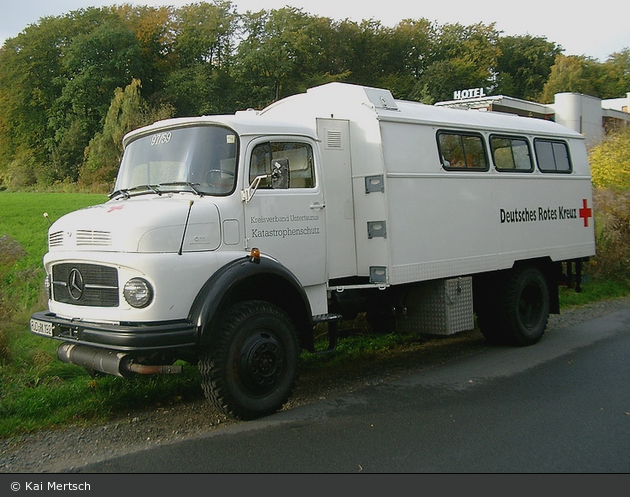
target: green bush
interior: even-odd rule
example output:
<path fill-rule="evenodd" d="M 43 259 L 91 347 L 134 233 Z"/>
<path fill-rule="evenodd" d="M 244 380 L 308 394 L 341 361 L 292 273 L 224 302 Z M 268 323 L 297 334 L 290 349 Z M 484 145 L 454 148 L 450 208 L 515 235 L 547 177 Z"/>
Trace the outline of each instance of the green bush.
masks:
<path fill-rule="evenodd" d="M 594 195 L 595 223 L 597 256 L 589 264 L 589 271 L 592 276 L 600 281 L 609 279 L 626 282 L 630 281 L 630 191 L 619 191 L 608 188 L 595 188 Z"/>
<path fill-rule="evenodd" d="M 591 168 L 592 182 L 595 188 L 613 189 L 616 191 L 625 191 L 630 189 L 630 126 L 626 126 L 625 128 L 611 134 L 598 145 L 593 148 L 589 154 L 589 160 Z"/>
<path fill-rule="evenodd" d="M 597 256 L 589 263 L 589 273 L 600 281 L 610 280 L 626 283 L 630 281 L 630 126 L 626 128 L 610 134 L 605 140 L 591 150 L 589 154 L 593 186 Z"/>

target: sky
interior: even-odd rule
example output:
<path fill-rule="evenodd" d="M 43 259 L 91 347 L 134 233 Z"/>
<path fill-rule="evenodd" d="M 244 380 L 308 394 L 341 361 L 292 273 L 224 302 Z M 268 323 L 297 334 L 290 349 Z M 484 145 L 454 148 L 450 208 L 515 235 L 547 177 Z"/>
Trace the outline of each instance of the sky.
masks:
<path fill-rule="evenodd" d="M 507 36 L 514 35 L 520 36 L 527 35 L 542 37 L 561 46 L 565 55 L 585 55 L 603 62 L 612 54 L 630 47 L 630 30 L 628 26 L 628 13 L 618 0 L 600 0 L 596 2 L 577 2 L 573 0 L 530 0 L 520 3 L 500 0 L 282 0 L 232 0 L 239 13 L 267 9 L 276 9 L 289 6 L 301 9 L 308 14 L 340 20 L 347 19 L 358 22 L 369 19 L 380 21 L 382 25 L 392 27 L 402 20 L 425 18 L 438 24 L 459 23 L 466 26 L 478 23 L 495 23 L 495 28 Z M 163 6 L 170 5 L 178 7 L 198 2 L 189 0 L 0 0 L 0 46 L 8 38 L 14 37 L 31 24 L 37 24 L 42 17 L 63 15 L 75 10 L 92 6 L 97 7 L 127 3 L 139 5 Z"/>

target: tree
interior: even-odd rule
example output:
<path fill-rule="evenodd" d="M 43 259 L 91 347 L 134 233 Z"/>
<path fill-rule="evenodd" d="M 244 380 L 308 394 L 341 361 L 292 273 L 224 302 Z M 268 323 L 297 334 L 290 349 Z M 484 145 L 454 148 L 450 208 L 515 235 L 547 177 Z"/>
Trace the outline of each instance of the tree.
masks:
<path fill-rule="evenodd" d="M 422 101 L 425 97 L 418 90 L 415 83 L 425 75 L 433 56 L 433 40 L 436 35 L 436 27 L 428 20 L 423 18 L 418 20 L 406 19 L 397 24 L 390 34 L 389 51 L 386 64 L 387 75 L 381 79 L 382 86 L 390 89 L 396 98 L 418 100 Z"/>
<path fill-rule="evenodd" d="M 356 23 L 345 20 L 339 27 L 339 35 L 343 50 L 344 68 L 349 74 L 346 82 L 371 86 L 381 86 L 381 82 L 386 75 L 390 73 L 388 69 L 388 64 L 391 60 L 392 46 L 390 34 L 392 30 L 383 26 L 379 21 L 371 19 Z"/>
<path fill-rule="evenodd" d="M 234 39 L 236 14 L 234 7 L 229 1 L 215 0 L 212 4 L 206 3 L 196 3 L 184 6 L 178 10 L 178 23 L 174 45 L 174 49 L 180 61 L 181 66 L 185 67 L 200 63 L 205 63 L 217 68 L 230 63 L 232 56 Z"/>
<path fill-rule="evenodd" d="M 551 68 L 554 64 L 556 56 L 561 54 L 563 48 L 552 42 L 548 42 L 545 37 L 536 37 L 529 35 L 523 36 L 506 36 L 498 39 L 498 46 L 500 50 L 496 65 L 497 79 L 497 85 L 493 93 L 506 95 L 517 98 L 535 101 L 539 99 L 551 72 Z"/>
<path fill-rule="evenodd" d="M 601 65 L 594 59 L 582 56 L 571 56 L 557 55 L 548 80 L 545 84 L 543 90 L 541 97 L 542 103 L 553 103 L 555 93 L 567 92 L 582 93 L 597 97 L 601 97 L 598 88 L 598 82 L 601 72 Z"/>
<path fill-rule="evenodd" d="M 49 110 L 54 102 L 59 96 L 60 92 L 53 82 L 62 72 L 61 62 L 63 49 L 73 35 L 73 25 L 65 18 L 46 17 L 40 20 L 39 24 L 29 26 L 14 38 L 7 40 L 0 51 L 0 177 L 10 166 L 12 178 L 21 178 L 20 183 L 28 178 L 28 183 L 35 180 L 34 164 L 46 163 L 48 155 L 44 145 L 47 139 L 52 137 L 53 133 L 48 127 Z M 23 175 L 19 173 L 20 164 L 24 165 L 25 171 Z"/>
<path fill-rule="evenodd" d="M 597 253 L 592 269 L 593 276 L 627 282 L 630 275 L 630 126 L 611 135 L 590 151 L 589 158 L 594 189 L 593 200 L 597 216 L 595 226 Z"/>
<path fill-rule="evenodd" d="M 111 100 L 117 87 L 125 86 L 134 78 L 142 79 L 143 69 L 138 40 L 129 26 L 124 25 L 118 16 L 105 10 L 101 10 L 96 25 L 91 31 L 77 35 L 63 52 L 63 66 L 64 74 L 56 79 L 61 88 L 61 95 L 53 104 L 49 124 L 55 131 L 55 135 L 47 144 L 52 159 L 48 180 L 53 181 L 68 179 L 76 181 L 83 158 L 84 150 L 95 133 L 101 128 Z"/>
<path fill-rule="evenodd" d="M 480 24 L 465 26 L 458 24 L 447 24 L 436 29 L 436 33 L 426 70 L 416 81 L 415 93 L 422 95 L 425 102 L 429 96 L 432 101 L 447 100 L 451 99 L 454 91 L 458 89 L 476 87 L 493 88 L 494 82 L 495 70 L 500 51 L 497 45 L 499 34 L 493 24 L 488 25 Z"/>
<path fill-rule="evenodd" d="M 195 115 L 233 112 L 234 98 L 231 71 L 238 18 L 231 3 L 226 1 L 216 1 L 212 4 L 205 3 L 188 5 L 177 10 L 175 36 L 173 44 L 176 66 L 166 77 L 166 94 L 176 107 L 179 115 Z"/>
<path fill-rule="evenodd" d="M 540 37 L 518 36 L 500 37 L 494 25 L 435 24 L 426 19 L 405 19 L 391 29 L 374 19 L 358 22 L 313 16 L 293 7 L 239 14 L 230 0 L 215 0 L 176 7 L 118 6 L 80 9 L 59 17 L 46 17 L 6 42 L 0 50 L 0 181 L 6 184 L 23 185 L 69 180 L 97 181 L 96 169 L 102 165 L 104 178 L 115 168 L 114 152 L 103 150 L 101 140 L 113 140 L 111 111 L 118 104 L 118 119 L 123 111 L 115 99 L 134 100 L 125 92 L 134 79 L 143 83 L 134 87 L 147 109 L 168 109 L 177 116 L 230 113 L 248 107 L 261 108 L 276 100 L 333 80 L 390 89 L 396 98 L 416 100 L 426 103 L 451 99 L 454 90 L 483 86 L 487 92 L 550 102 L 556 92 L 573 91 L 606 98 L 622 97 L 630 88 L 630 52 L 627 48 L 613 55 L 603 64 L 588 58 L 560 55 L 561 47 Z"/>
<path fill-rule="evenodd" d="M 602 69 L 603 76 L 602 87 L 602 98 L 615 98 L 625 96 L 627 92 L 630 92 L 630 48 L 626 48 L 621 51 L 613 54 L 604 62 Z"/>
<path fill-rule="evenodd" d="M 175 67 L 176 55 L 174 43 L 177 27 L 176 12 L 173 7 L 161 7 L 133 6 L 128 3 L 117 7 L 112 7 L 120 17 L 123 23 L 129 26 L 133 31 L 138 41 L 143 68 L 144 79 L 141 91 L 144 97 L 161 97 L 166 77 Z"/>
<path fill-rule="evenodd" d="M 125 134 L 132 130 L 157 120 L 172 117 L 174 109 L 168 106 L 163 106 L 153 112 L 141 96 L 141 81 L 134 79 L 125 89 L 117 88 L 109 108 L 102 131 L 96 133 L 85 150 L 85 161 L 80 172 L 80 182 L 85 185 L 98 186 L 102 188 L 109 188 L 116 176 L 123 151 L 122 140 Z"/>
<path fill-rule="evenodd" d="M 304 82 L 322 75 L 322 60 L 326 60 L 322 54 L 329 53 L 330 39 L 322 36 L 320 30 L 326 27 L 326 22 L 321 22 L 296 8 L 286 7 L 279 10 L 248 12 L 242 17 L 245 36 L 239 45 L 237 53 L 236 76 L 241 93 L 240 102 L 247 102 L 249 107 L 261 107 L 281 98 L 305 90 Z"/>

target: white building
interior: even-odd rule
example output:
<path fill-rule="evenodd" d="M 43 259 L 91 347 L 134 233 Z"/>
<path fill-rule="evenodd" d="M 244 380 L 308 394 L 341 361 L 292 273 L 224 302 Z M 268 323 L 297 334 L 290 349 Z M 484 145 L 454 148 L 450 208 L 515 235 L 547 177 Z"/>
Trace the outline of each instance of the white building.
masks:
<path fill-rule="evenodd" d="M 586 95 L 574 93 L 559 93 L 555 95 L 554 104 L 541 104 L 506 96 L 485 96 L 483 89 L 473 89 L 455 92 L 454 100 L 435 103 L 436 106 L 456 107 L 486 111 L 503 112 L 551 120 L 583 134 L 586 138 L 587 146 L 591 147 L 598 144 L 608 132 L 630 124 L 630 91 L 622 98 L 608 99 L 604 100 Z"/>

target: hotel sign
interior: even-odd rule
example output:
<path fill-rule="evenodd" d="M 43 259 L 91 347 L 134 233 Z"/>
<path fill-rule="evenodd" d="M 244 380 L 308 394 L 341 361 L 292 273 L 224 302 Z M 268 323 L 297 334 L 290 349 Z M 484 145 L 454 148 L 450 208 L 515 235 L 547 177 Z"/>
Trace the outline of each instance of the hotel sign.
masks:
<path fill-rule="evenodd" d="M 478 98 L 486 96 L 483 88 L 474 88 L 470 89 L 459 90 L 455 91 L 453 95 L 454 100 L 460 100 L 472 98 Z"/>

